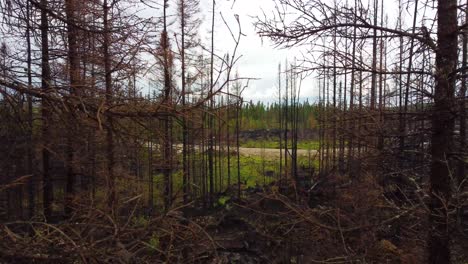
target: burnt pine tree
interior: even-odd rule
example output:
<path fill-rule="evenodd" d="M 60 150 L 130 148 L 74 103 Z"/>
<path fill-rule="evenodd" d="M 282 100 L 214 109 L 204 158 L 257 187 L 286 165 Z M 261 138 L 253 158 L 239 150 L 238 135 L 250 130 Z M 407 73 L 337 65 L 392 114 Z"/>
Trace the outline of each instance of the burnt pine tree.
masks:
<path fill-rule="evenodd" d="M 51 206 L 53 194 L 53 187 L 50 174 L 50 165 L 49 134 L 50 118 L 49 103 L 46 98 L 43 98 L 41 107 L 42 127 L 42 176 L 43 186 L 42 184 L 43 192 L 43 211 L 45 219 L 49 219 L 52 215 L 52 210 Z M 49 59 L 49 42 L 48 38 L 49 32 L 49 20 L 47 12 L 48 6 L 48 0 L 40 0 L 41 10 L 40 28 L 41 36 L 41 88 L 46 95 L 50 91 L 51 77 L 51 73 Z"/>
<path fill-rule="evenodd" d="M 34 215 L 35 211 L 35 189 L 36 173 L 33 167 L 34 150 L 33 137 L 33 107 L 32 96 L 28 94 L 27 98 L 28 106 L 28 139 L 27 160 L 27 172 L 31 175 L 28 184 L 28 209 L 29 213 L 28 217 L 31 219 Z M 31 23 L 31 4 L 27 0 L 25 13 L 26 31 L 25 30 L 27 61 L 27 71 L 28 87 L 32 87 L 32 55 L 31 34 L 32 30 Z"/>
<path fill-rule="evenodd" d="M 79 80 L 80 76 L 78 50 L 77 35 L 78 33 L 75 26 L 77 22 L 75 17 L 76 11 L 77 13 L 75 0 L 65 0 L 65 9 L 67 24 L 68 56 L 69 72 L 70 94 L 76 96 L 79 92 Z M 67 136 L 67 169 L 66 192 L 66 200 L 65 211 L 66 215 L 70 215 L 72 211 L 72 206 L 71 204 L 74 194 L 75 175 L 73 166 L 74 152 L 74 134 L 76 127 L 74 127 L 75 122 L 71 122 L 70 126 L 71 128 Z M 74 112 L 74 109 L 70 110 Z"/>
<path fill-rule="evenodd" d="M 106 105 L 109 109 L 112 104 L 113 91 L 112 86 L 112 70 L 110 49 L 111 41 L 111 29 L 109 13 L 111 7 L 107 0 L 104 0 L 102 5 L 103 9 L 103 55 L 104 63 L 105 85 L 105 99 Z M 107 167 L 107 187 L 108 191 L 107 196 L 107 204 L 113 213 L 115 208 L 116 192 L 114 168 L 115 165 L 114 154 L 113 121 L 111 115 L 107 119 L 106 135 Z"/>
<path fill-rule="evenodd" d="M 172 166 L 172 148 L 171 125 L 171 119 L 170 112 L 166 109 L 170 109 L 172 102 L 171 94 L 172 94 L 171 68 L 173 59 L 170 49 L 170 44 L 168 34 L 167 12 L 168 6 L 168 1 L 164 0 L 163 13 L 163 30 L 161 36 L 160 45 L 163 61 L 163 77 L 164 83 L 163 100 L 163 104 L 166 108 L 163 118 L 163 158 L 164 162 L 163 166 L 164 188 L 164 206 L 166 211 L 170 209 L 172 202 L 172 180 L 171 176 Z"/>
<path fill-rule="evenodd" d="M 196 16 L 200 10 L 198 8 L 199 4 L 199 0 L 179 0 L 177 7 L 178 11 L 180 36 L 180 46 L 179 48 L 181 64 L 181 91 L 182 109 L 186 107 L 188 94 L 187 85 L 188 74 L 190 65 L 188 62 L 190 58 L 190 50 L 197 46 L 196 37 L 200 21 Z M 187 117 L 184 113 L 182 117 L 182 142 L 183 148 L 182 152 L 183 160 L 183 197 L 185 204 L 188 200 L 189 192 L 189 185 L 190 174 L 188 140 L 189 127 L 188 126 Z"/>
<path fill-rule="evenodd" d="M 450 263 L 450 251 L 449 246 L 450 242 L 448 222 L 446 218 L 448 214 L 447 210 L 451 195 L 451 172 L 449 162 L 451 154 L 454 150 L 453 134 L 455 122 L 454 110 L 455 102 L 455 91 L 458 43 L 457 12 L 457 0 L 439 0 L 437 10 L 437 19 L 438 23 L 437 32 L 436 71 L 435 77 L 434 100 L 432 119 L 431 155 L 432 154 L 430 173 L 430 194 L 431 200 L 430 205 L 431 213 L 430 217 L 431 225 L 430 236 L 429 241 L 430 263 L 436 264 Z"/>

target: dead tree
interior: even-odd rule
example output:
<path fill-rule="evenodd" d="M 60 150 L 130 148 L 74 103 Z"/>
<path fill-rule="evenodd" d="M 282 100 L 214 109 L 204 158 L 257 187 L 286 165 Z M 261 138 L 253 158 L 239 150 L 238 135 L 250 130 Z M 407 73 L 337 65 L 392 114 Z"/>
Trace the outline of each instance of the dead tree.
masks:
<path fill-rule="evenodd" d="M 179 0 L 177 7 L 178 9 L 178 15 L 180 24 L 179 28 L 180 34 L 180 39 L 181 43 L 179 48 L 181 64 L 181 86 L 182 108 L 185 108 L 187 104 L 187 96 L 188 92 L 187 87 L 187 73 L 189 70 L 188 58 L 189 56 L 188 51 L 197 46 L 195 39 L 197 30 L 200 23 L 200 21 L 195 17 L 199 11 L 198 6 L 199 4 L 197 0 Z M 186 115 L 182 115 L 182 142 L 183 148 L 182 152 L 183 160 L 183 196 L 185 204 L 188 201 L 190 172 L 189 162 L 188 137 L 189 129 Z"/>
<path fill-rule="evenodd" d="M 52 210 L 51 205 L 53 197 L 53 182 L 52 182 L 49 170 L 50 153 L 49 144 L 50 109 L 49 103 L 46 99 L 42 99 L 41 111 L 42 121 L 42 174 L 43 186 L 42 184 L 43 192 L 43 212 L 46 219 L 50 219 L 52 215 Z M 41 0 L 41 20 L 40 24 L 41 38 L 41 87 L 44 93 L 48 93 L 50 89 L 51 80 L 51 74 L 49 60 L 49 20 L 47 12 L 48 6 L 48 0 Z"/>
<path fill-rule="evenodd" d="M 165 210 L 169 210 L 172 202 L 172 179 L 171 175 L 172 165 L 172 151 L 171 128 L 170 112 L 166 110 L 166 114 L 163 119 L 163 160 L 164 194 L 164 204 Z M 161 36 L 160 46 L 162 51 L 163 63 L 164 92 L 163 103 L 168 110 L 172 104 L 171 91 L 172 93 L 172 85 L 170 71 L 170 65 L 172 65 L 172 57 L 170 53 L 170 49 L 167 25 L 167 17 L 168 1 L 164 0 L 163 15 L 163 30 Z"/>
<path fill-rule="evenodd" d="M 447 210 L 451 197 L 451 171 L 450 166 L 451 154 L 454 150 L 453 134 L 455 122 L 455 118 L 452 113 L 455 105 L 455 91 L 456 75 L 454 74 L 457 64 L 458 39 L 457 16 L 457 0 L 438 0 L 437 17 L 438 22 L 437 33 L 437 39 L 436 66 L 433 113 L 432 114 L 431 162 L 430 177 L 430 192 L 431 200 L 430 204 L 431 212 L 430 218 L 432 227 L 429 241 L 430 263 L 450 263 L 450 251 L 449 246 L 450 242 L 449 229 L 446 218 L 448 214 Z"/>
<path fill-rule="evenodd" d="M 75 15 L 77 11 L 76 8 L 76 4 L 74 0 L 65 0 L 65 9 L 67 24 L 68 55 L 70 92 L 71 95 L 79 95 L 80 75 L 78 49 L 77 37 L 78 33 L 75 26 L 77 20 Z M 74 133 L 77 127 L 71 124 L 72 129 L 68 132 L 67 139 L 67 169 L 65 214 L 69 216 L 72 211 L 72 206 L 71 204 L 74 196 L 75 174 L 73 166 L 74 154 Z"/>
<path fill-rule="evenodd" d="M 35 186 L 36 182 L 36 173 L 33 167 L 34 152 L 33 135 L 33 107 L 32 96 L 28 94 L 27 98 L 28 106 L 28 139 L 27 162 L 27 170 L 30 175 L 28 186 L 28 206 L 29 216 L 30 220 L 34 215 L 35 211 L 36 193 L 35 195 L 36 190 Z M 26 3 L 26 12 L 25 16 L 26 26 L 26 30 L 25 34 L 27 51 L 27 72 L 28 86 L 31 87 L 32 85 L 32 56 L 31 33 L 32 29 L 31 24 L 31 6 L 28 0 Z"/>
<path fill-rule="evenodd" d="M 468 32 L 465 28 L 465 31 L 462 35 L 462 61 L 461 65 L 462 69 L 461 74 L 461 88 L 459 92 L 459 108 L 460 113 L 459 124 L 460 138 L 459 147 L 461 154 L 459 161 L 458 168 L 458 184 L 460 184 L 459 187 L 462 191 L 467 184 L 462 184 L 466 177 L 466 165 L 467 145 L 466 124 L 467 120 L 466 107 L 466 99 L 468 76 L 468 61 Z M 468 1 L 465 7 L 465 24 L 468 24 Z"/>
<path fill-rule="evenodd" d="M 103 7 L 103 53 L 104 63 L 105 85 L 105 100 L 107 107 L 111 107 L 113 94 L 112 83 L 112 70 L 110 50 L 111 41 L 110 37 L 111 33 L 111 28 L 109 16 L 109 11 L 111 7 L 107 0 L 104 0 L 102 7 Z M 115 164 L 114 155 L 113 119 L 110 116 L 107 121 L 106 133 L 107 153 L 107 186 L 108 190 L 107 203 L 108 207 L 114 212 L 116 199 L 116 192 L 114 168 Z"/>

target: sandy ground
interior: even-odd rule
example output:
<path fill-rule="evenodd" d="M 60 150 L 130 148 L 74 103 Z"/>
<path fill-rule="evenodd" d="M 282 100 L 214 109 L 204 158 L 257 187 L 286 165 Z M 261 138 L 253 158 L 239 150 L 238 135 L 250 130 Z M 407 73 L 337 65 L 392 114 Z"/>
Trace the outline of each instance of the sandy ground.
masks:
<path fill-rule="evenodd" d="M 280 150 L 278 149 L 272 149 L 266 148 L 268 149 L 256 148 L 242 148 L 241 146 L 240 150 L 240 154 L 246 156 L 260 156 L 265 155 L 266 158 L 279 158 L 280 156 Z M 297 155 L 300 156 L 306 156 L 306 158 L 309 154 L 309 150 L 299 149 L 297 151 Z M 310 150 L 310 156 L 313 158 L 318 153 L 317 150 Z M 284 148 L 282 151 L 284 157 Z M 291 154 L 291 152 L 289 149 L 289 153 Z"/>
<path fill-rule="evenodd" d="M 264 155 L 265 157 L 270 159 L 279 158 L 280 156 L 280 151 L 279 149 L 267 148 L 264 149 L 260 148 L 250 148 L 240 147 L 240 153 L 241 155 L 250 157 L 251 156 L 255 156 L 260 157 Z M 302 149 L 298 149 L 297 152 L 298 157 L 308 157 L 309 155 L 309 150 Z M 311 158 L 315 158 L 318 154 L 318 150 L 310 150 L 310 154 Z M 182 144 L 178 144 L 174 146 L 178 152 L 182 151 Z M 231 146 L 230 150 L 235 152 L 236 148 L 235 146 Z M 289 152 L 289 156 L 292 154 L 290 149 L 287 151 Z M 282 151 L 283 157 L 284 155 L 284 148 Z M 217 151 L 217 146 L 215 146 L 215 151 Z M 227 148 L 223 149 L 227 150 Z M 198 147 L 197 145 L 196 148 Z"/>

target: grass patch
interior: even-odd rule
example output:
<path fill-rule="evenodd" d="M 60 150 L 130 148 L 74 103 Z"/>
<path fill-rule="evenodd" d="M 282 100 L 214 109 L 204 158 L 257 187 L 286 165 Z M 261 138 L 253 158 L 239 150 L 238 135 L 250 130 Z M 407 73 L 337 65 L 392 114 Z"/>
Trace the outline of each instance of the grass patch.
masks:
<path fill-rule="evenodd" d="M 245 187 L 249 187 L 260 186 L 267 184 L 275 180 L 275 176 L 266 176 L 267 172 L 272 172 L 276 175 L 279 169 L 279 165 L 277 159 L 263 159 L 259 156 L 246 156 L 240 155 L 240 169 L 241 181 Z M 231 168 L 231 176 L 234 176 L 234 180 L 238 179 L 237 178 L 237 158 L 233 157 L 234 164 Z"/>
<path fill-rule="evenodd" d="M 262 148 L 279 149 L 280 147 L 279 141 L 275 140 L 247 140 L 240 143 L 240 146 L 246 148 Z M 297 146 L 298 149 L 314 150 L 318 150 L 319 148 L 319 141 L 313 140 L 299 140 Z M 288 142 L 288 148 L 291 148 L 291 142 Z M 284 146 L 284 141 L 283 144 Z"/>
<path fill-rule="evenodd" d="M 241 188 L 244 189 L 255 187 L 260 187 L 271 183 L 277 180 L 279 175 L 279 157 L 275 157 L 258 155 L 240 155 L 240 176 Z M 119 197 L 132 197 L 140 195 L 142 203 L 147 203 L 149 191 L 149 183 L 145 170 L 143 178 L 137 180 L 132 178 L 122 179 L 117 178 L 116 184 L 118 189 Z M 214 186 L 215 192 L 224 192 L 228 186 L 228 168 L 227 155 L 221 156 L 221 170 L 217 167 L 215 168 L 214 179 Z M 155 173 L 152 178 L 154 188 L 153 191 L 153 199 L 155 208 L 163 208 L 164 204 L 163 194 L 164 184 L 163 175 L 160 173 Z M 183 188 L 183 177 L 182 170 L 179 169 L 172 172 L 173 195 L 175 199 L 174 203 L 178 203 L 182 200 Z M 238 174 L 237 159 L 237 155 L 231 155 L 230 178 L 231 186 L 236 186 Z M 307 155 L 298 155 L 298 167 L 305 167 L 313 166 L 318 169 L 318 161 L 312 155 L 310 162 Z M 191 190 L 199 195 L 202 188 L 199 171 L 191 174 L 197 178 L 191 178 Z M 221 197 L 216 202 L 218 206 L 223 206 L 229 199 L 229 197 Z M 105 190 L 96 192 L 97 197 L 105 198 Z M 314 141 L 302 142 L 302 146 L 314 146 Z M 219 166 L 219 160 L 215 160 L 215 166 Z M 202 165 L 196 163 L 197 168 Z M 285 169 L 283 163 L 283 171 Z M 216 159 L 220 158 L 217 155 Z"/>

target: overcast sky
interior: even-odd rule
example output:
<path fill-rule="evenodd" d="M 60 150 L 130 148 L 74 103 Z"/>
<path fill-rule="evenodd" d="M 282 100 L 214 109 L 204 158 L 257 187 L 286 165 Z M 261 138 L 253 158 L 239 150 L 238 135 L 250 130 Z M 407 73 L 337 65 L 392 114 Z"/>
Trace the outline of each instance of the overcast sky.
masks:
<path fill-rule="evenodd" d="M 233 0 L 219 0 L 216 2 L 217 8 L 217 21 L 215 29 L 215 48 L 220 52 L 232 50 L 234 46 L 231 35 L 222 21 L 219 12 L 222 12 L 225 19 L 230 21 L 229 25 L 234 25 L 232 30 L 237 30 L 234 14 L 239 14 L 243 34 L 246 34 L 241 40 L 238 54 L 243 55 L 237 66 L 240 74 L 243 77 L 259 78 L 259 80 L 251 81 L 249 86 L 244 92 L 244 99 L 247 100 L 271 102 L 277 100 L 277 80 L 278 62 L 284 64 L 286 59 L 293 60 L 295 56 L 300 57 L 300 49 L 285 49 L 275 48 L 269 40 L 265 38 L 262 40 L 256 33 L 253 24 L 255 16 L 262 14 L 263 9 L 266 14 L 270 14 L 274 7 L 274 1 L 270 0 L 237 0 L 232 8 Z M 313 100 L 318 93 L 314 86 L 313 78 L 308 78 L 303 83 L 301 90 L 301 98 L 308 98 Z M 208 31 L 209 27 L 211 11 L 211 0 L 201 0 L 200 7 L 205 15 L 204 30 Z"/>
<path fill-rule="evenodd" d="M 269 39 L 265 38 L 260 38 L 257 34 L 253 25 L 256 20 L 255 16 L 263 16 L 263 12 L 270 18 L 273 14 L 273 10 L 275 9 L 274 0 L 216 0 L 215 46 L 216 54 L 222 56 L 227 53 L 232 54 L 235 44 L 228 29 L 221 18 L 221 12 L 236 35 L 237 33 L 237 23 L 234 17 L 235 15 L 239 16 L 243 34 L 237 54 L 242 56 L 235 69 L 239 71 L 241 77 L 257 78 L 259 80 L 251 81 L 249 86 L 244 92 L 243 96 L 245 100 L 272 102 L 277 100 L 278 93 L 277 89 L 278 77 L 278 64 L 281 63 L 283 68 L 286 60 L 292 62 L 296 57 L 299 61 L 307 51 L 305 47 L 298 47 L 286 49 L 279 47 L 275 47 Z M 203 22 L 200 28 L 200 34 L 205 44 L 209 45 L 210 41 L 211 21 L 212 0 L 200 0 L 200 8 L 203 18 Z M 313 76 L 304 79 L 302 83 L 300 96 L 302 100 L 316 101 L 318 97 L 318 88 Z M 398 16 L 398 7 L 395 1 L 388 1 L 384 1 L 385 8 L 384 9 L 390 26 L 395 24 L 395 20 Z M 413 11 L 411 7 L 404 10 L 407 15 L 411 15 Z M 153 11 L 147 11 L 148 16 L 154 15 Z M 423 13 L 422 22 L 427 14 Z M 364 0 L 364 7 L 368 2 Z M 405 25 L 405 18 L 403 24 Z"/>
<path fill-rule="evenodd" d="M 259 78 L 259 80 L 253 81 L 244 92 L 244 99 L 248 100 L 273 102 L 277 100 L 277 75 L 278 63 L 283 63 L 287 60 L 292 61 L 296 58 L 300 59 L 307 50 L 303 47 L 299 47 L 287 49 L 283 49 L 276 47 L 266 38 L 261 39 L 257 34 L 253 25 L 256 16 L 263 17 L 263 11 L 269 18 L 273 15 L 272 11 L 275 9 L 274 0 L 216 0 L 217 20 L 215 31 L 216 40 L 215 44 L 217 50 L 227 52 L 232 49 L 234 43 L 226 27 L 220 17 L 219 12 L 222 12 L 225 18 L 230 20 L 229 25 L 236 25 L 234 14 L 239 14 L 242 27 L 242 31 L 245 35 L 241 40 L 239 53 L 243 56 L 238 65 L 239 71 L 243 77 Z M 318 89 L 317 84 L 313 77 L 308 77 L 302 83 L 300 96 L 303 100 L 307 98 L 310 102 L 318 99 Z M 383 1 L 385 13 L 385 20 L 387 20 L 389 27 L 395 26 L 398 15 L 398 1 Z M 205 17 L 203 27 L 206 33 L 210 31 L 211 0 L 200 0 L 200 7 Z M 424 9 L 418 18 L 418 25 L 432 26 L 425 21 L 428 18 L 433 18 L 435 14 L 429 10 Z M 408 2 L 406 7 L 403 11 L 403 16 L 409 16 L 411 19 L 407 19 L 403 18 L 403 29 L 408 21 L 412 21 L 412 16 L 414 6 L 412 2 Z M 364 0 L 363 5 L 369 5 L 368 1 Z M 329 0 L 331 4 L 333 0 Z"/>

